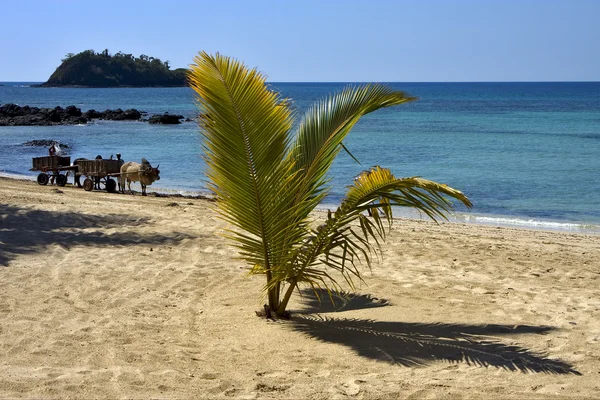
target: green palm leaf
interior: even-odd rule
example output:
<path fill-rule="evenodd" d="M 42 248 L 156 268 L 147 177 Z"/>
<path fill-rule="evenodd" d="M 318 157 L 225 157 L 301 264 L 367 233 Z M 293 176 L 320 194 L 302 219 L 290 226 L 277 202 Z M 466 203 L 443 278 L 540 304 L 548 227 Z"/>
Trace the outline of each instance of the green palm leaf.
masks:
<path fill-rule="evenodd" d="M 248 262 L 261 265 L 266 271 L 270 270 L 277 257 L 278 250 L 275 239 L 283 228 L 281 214 L 286 212 L 282 207 L 293 183 L 290 162 L 285 159 L 291 124 L 291 114 L 288 108 L 279 106 L 281 100 L 277 94 L 268 90 L 265 85 L 265 77 L 254 70 L 249 70 L 240 63 L 219 55 L 213 56 L 201 52 L 190 69 L 190 84 L 198 95 L 198 102 L 204 116 L 201 120 L 209 187 L 216 195 L 218 208 L 221 215 L 244 233 L 229 232 L 235 238 L 242 255 Z"/>
<path fill-rule="evenodd" d="M 355 180 L 338 209 L 317 229 L 311 229 L 310 213 L 329 191 L 327 172 L 343 145 L 343 141 L 360 117 L 381 108 L 401 104 L 416 99 L 381 85 L 365 85 L 350 87 L 321 101 L 307 111 L 296 132 L 292 132 L 293 121 L 289 102 L 267 88 L 264 75 L 228 57 L 200 53 L 190 67 L 189 76 L 190 85 L 197 94 L 197 102 L 202 114 L 200 123 L 210 188 L 217 196 L 216 208 L 221 217 L 233 225 L 226 233 L 239 250 L 239 255 L 252 266 L 252 273 L 265 274 L 270 309 L 283 316 L 293 290 L 300 284 L 306 284 L 315 289 L 340 290 L 339 275 L 352 288 L 354 279 L 362 279 L 359 266 L 363 261 L 370 266 L 371 260 L 392 221 L 393 206 L 414 207 L 434 219 L 443 218 L 452 206 L 452 198 L 470 207 L 470 202 L 462 193 L 445 185 L 419 178 L 396 179 L 389 170 L 377 167 L 362 174 Z"/>
<path fill-rule="evenodd" d="M 299 173 L 299 178 L 304 182 L 300 185 L 301 191 L 297 197 L 307 201 L 307 211 L 311 211 L 326 195 L 328 190 L 326 174 L 340 150 L 344 148 L 343 141 L 353 127 L 361 117 L 376 110 L 416 100 L 403 92 L 393 90 L 385 86 L 376 84 L 369 84 L 360 86 L 350 86 L 336 94 L 320 101 L 308 110 L 300 123 L 296 140 L 289 155 L 295 162 L 295 168 Z"/>
<path fill-rule="evenodd" d="M 417 177 L 397 179 L 387 168 L 375 167 L 370 170 L 363 172 L 349 189 L 343 201 L 334 214 L 329 213 L 326 223 L 317 228 L 296 255 L 298 261 L 293 270 L 287 272 L 288 278 L 293 284 L 306 283 L 313 286 L 314 277 L 322 264 L 340 273 L 350 287 L 354 288 L 353 278 L 362 279 L 358 267 L 363 260 L 370 268 L 371 264 L 371 256 L 385 237 L 386 232 L 381 213 L 391 226 L 393 215 L 393 207 L 412 207 L 425 213 L 433 219 L 440 218 L 446 219 L 445 213 L 451 210 L 452 204 L 448 198 L 454 198 L 470 208 L 472 204 L 463 193 L 445 185 Z M 327 281 L 321 281 L 327 291 L 341 286 L 331 274 L 327 274 L 328 281 L 332 284 L 332 289 L 327 285 Z M 371 219 L 364 215 L 364 211 L 370 211 Z"/>

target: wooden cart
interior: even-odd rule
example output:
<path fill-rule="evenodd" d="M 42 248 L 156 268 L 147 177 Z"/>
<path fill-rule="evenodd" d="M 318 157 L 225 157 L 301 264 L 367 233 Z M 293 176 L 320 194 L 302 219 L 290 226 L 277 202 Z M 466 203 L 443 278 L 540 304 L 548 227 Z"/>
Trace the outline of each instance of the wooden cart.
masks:
<path fill-rule="evenodd" d="M 91 160 L 78 160 L 78 174 L 86 177 L 83 183 L 83 188 L 87 191 L 91 191 L 95 188 L 100 190 L 102 184 L 108 193 L 112 193 L 116 192 L 117 186 L 116 178 L 120 177 L 120 169 L 123 164 L 123 160 L 97 159 Z"/>
<path fill-rule="evenodd" d="M 54 177 L 57 185 L 60 186 L 65 186 L 67 182 L 67 173 L 70 171 L 76 171 L 78 166 L 70 166 L 70 157 L 52 156 L 45 156 L 43 157 L 36 157 L 32 158 L 32 171 L 41 171 L 37 177 L 37 183 L 41 185 L 47 185 L 51 177 Z"/>

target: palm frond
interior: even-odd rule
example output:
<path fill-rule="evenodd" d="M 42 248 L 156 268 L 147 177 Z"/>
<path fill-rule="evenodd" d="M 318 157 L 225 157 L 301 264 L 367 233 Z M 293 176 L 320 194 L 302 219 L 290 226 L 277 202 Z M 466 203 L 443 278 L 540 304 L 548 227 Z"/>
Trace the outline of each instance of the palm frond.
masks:
<path fill-rule="evenodd" d="M 361 117 L 376 110 L 416 100 L 415 96 L 411 97 L 400 91 L 396 91 L 386 86 L 375 84 L 367 84 L 356 86 L 349 86 L 340 92 L 318 102 L 306 112 L 299 126 L 295 141 L 292 145 L 290 156 L 295 162 L 294 170 L 299 171 L 299 177 L 303 182 L 296 201 L 306 201 L 306 211 L 310 212 L 328 193 L 326 174 L 333 161 L 341 149 L 344 148 L 343 141 L 353 127 Z"/>
<path fill-rule="evenodd" d="M 422 211 L 433 219 L 446 217 L 445 213 L 451 210 L 453 205 L 449 198 L 455 199 L 471 208 L 470 200 L 461 192 L 439 183 L 420 178 L 395 178 L 389 170 L 379 167 L 375 167 L 357 177 L 347 193 L 345 198 L 334 214 L 329 213 L 326 223 L 314 231 L 311 239 L 297 255 L 298 261 L 296 273 L 298 277 L 297 281 L 302 283 L 305 270 L 310 269 L 317 260 L 328 267 L 339 271 L 352 286 L 352 279 L 360 276 L 357 265 L 363 262 L 370 267 L 372 254 L 377 252 L 381 240 L 385 239 L 386 232 L 384 218 L 390 225 L 393 219 L 392 208 L 398 206 L 415 208 Z M 363 214 L 366 210 L 371 212 L 372 219 Z"/>
<path fill-rule="evenodd" d="M 246 233 L 232 233 L 243 257 L 252 264 L 260 264 L 268 271 L 285 250 L 285 246 L 278 242 L 282 230 L 289 230 L 286 216 L 293 212 L 289 206 L 289 198 L 294 191 L 294 176 L 291 162 L 286 158 L 292 123 L 290 109 L 283 105 L 279 95 L 269 90 L 265 84 L 265 77 L 254 69 L 250 70 L 236 60 L 218 55 L 212 56 L 202 52 L 190 67 L 190 84 L 196 93 L 198 104 L 203 113 L 200 123 L 210 188 L 217 195 L 217 206 L 222 217 Z M 293 236 L 300 235 L 303 231 L 301 225 Z"/>

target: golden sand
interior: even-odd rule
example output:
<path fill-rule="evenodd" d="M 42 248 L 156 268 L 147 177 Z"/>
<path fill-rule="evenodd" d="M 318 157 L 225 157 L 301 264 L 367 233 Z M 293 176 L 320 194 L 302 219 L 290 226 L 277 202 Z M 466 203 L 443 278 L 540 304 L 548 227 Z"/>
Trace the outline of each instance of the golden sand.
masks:
<path fill-rule="evenodd" d="M 318 305 L 311 295 L 295 295 L 290 307 L 294 314 L 292 320 L 272 322 L 255 316 L 265 300 L 262 295 L 263 277 L 247 277 L 247 265 L 233 257 L 236 253 L 217 233 L 224 225 L 203 200 L 133 196 L 38 185 L 32 182 L 0 178 L 0 398 L 295 398 L 330 399 L 353 397 L 358 399 L 437 398 L 598 398 L 600 394 L 600 236 L 470 225 L 397 220 L 384 248 L 382 261 L 366 274 L 357 296 L 337 302 L 338 310 Z"/>

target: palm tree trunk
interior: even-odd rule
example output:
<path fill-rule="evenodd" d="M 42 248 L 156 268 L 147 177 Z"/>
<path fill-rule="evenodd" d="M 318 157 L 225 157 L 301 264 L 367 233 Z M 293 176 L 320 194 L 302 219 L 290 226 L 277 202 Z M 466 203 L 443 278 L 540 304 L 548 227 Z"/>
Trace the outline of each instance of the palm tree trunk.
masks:
<path fill-rule="evenodd" d="M 276 286 L 268 290 L 268 300 L 269 306 L 271 310 L 277 310 L 277 309 L 279 305 L 279 284 L 276 285 Z M 266 273 L 267 283 L 271 282 L 272 276 L 271 271 L 267 270 Z"/>
<path fill-rule="evenodd" d="M 277 283 L 273 290 L 274 290 L 275 300 L 275 307 L 274 309 L 276 310 L 280 303 L 280 296 L 281 284 L 282 283 L 278 282 Z"/>
<path fill-rule="evenodd" d="M 290 282 L 289 283 L 289 287 L 288 287 L 283 299 L 276 310 L 276 312 L 277 316 L 282 317 L 285 313 L 287 306 L 293 292 L 297 285 L 297 283 L 295 279 L 294 279 Z"/>

